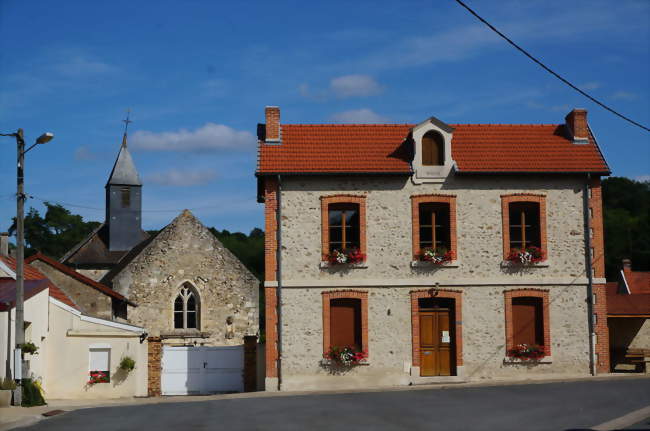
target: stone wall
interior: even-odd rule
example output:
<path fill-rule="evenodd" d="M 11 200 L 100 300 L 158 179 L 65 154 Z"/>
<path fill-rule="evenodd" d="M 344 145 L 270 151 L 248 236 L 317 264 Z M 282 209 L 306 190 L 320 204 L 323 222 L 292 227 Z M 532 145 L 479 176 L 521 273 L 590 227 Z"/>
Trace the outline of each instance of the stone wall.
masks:
<path fill-rule="evenodd" d="M 613 349 L 650 349 L 650 318 L 635 318 L 627 317 L 625 318 L 612 318 L 608 319 L 608 325 L 610 329 L 610 338 Z"/>
<path fill-rule="evenodd" d="M 320 364 L 323 352 L 323 326 L 321 292 L 332 290 L 320 288 L 283 288 L 283 319 L 282 349 L 283 390 L 384 386 L 409 384 L 412 362 L 410 287 L 379 287 L 368 289 L 368 311 L 369 365 L 358 366 L 342 375 L 330 375 L 328 369 Z M 506 362 L 506 340 L 504 302 L 504 292 L 517 286 L 440 287 L 446 289 L 462 292 L 462 366 L 458 370 L 458 375 L 470 381 L 491 378 L 532 377 L 548 375 L 587 375 L 589 371 L 589 356 L 586 295 L 586 286 L 544 286 L 549 291 L 550 315 L 550 343 L 552 347 L 550 362 L 536 365 L 511 364 Z"/>
<path fill-rule="evenodd" d="M 482 176 L 479 181 L 473 176 L 451 175 L 445 183 L 414 185 L 409 178 L 384 176 L 336 179 L 321 177 L 284 178 L 282 183 L 283 277 L 285 281 L 302 280 L 412 279 L 444 281 L 462 278 L 486 281 L 486 277 L 499 282 L 518 282 L 524 279 L 532 280 L 559 279 L 586 283 L 584 249 L 583 190 L 586 178 L 578 176 Z M 321 269 L 321 226 L 320 197 L 339 193 L 367 195 L 367 267 L 341 271 Z M 412 268 L 411 195 L 429 193 L 457 195 L 457 266 L 444 268 L 433 272 Z M 548 264 L 525 271 L 512 272 L 500 265 L 503 258 L 501 195 L 514 193 L 534 193 L 546 196 Z"/>
<path fill-rule="evenodd" d="M 95 281 L 99 281 L 110 271 L 107 269 L 88 269 L 78 268 L 80 269 L 76 269 L 76 271 L 85 276 Z"/>
<path fill-rule="evenodd" d="M 112 298 L 92 287 L 64 273 L 40 260 L 34 260 L 29 264 L 36 268 L 49 278 L 55 285 L 64 290 L 81 309 L 82 313 L 110 320 L 112 319 Z"/>
<path fill-rule="evenodd" d="M 160 232 L 150 243 L 113 278 L 112 283 L 114 289 L 139 305 L 129 310 L 129 322 L 145 327 L 150 336 L 163 337 L 165 343 L 177 344 L 242 345 L 244 335 L 258 335 L 258 298 L 259 282 L 232 253 L 225 248 L 189 211 L 185 211 Z M 198 330 L 174 330 L 173 303 L 184 283 L 190 283 L 199 295 L 200 306 Z M 233 317 L 233 338 L 226 338 L 227 317 Z"/>

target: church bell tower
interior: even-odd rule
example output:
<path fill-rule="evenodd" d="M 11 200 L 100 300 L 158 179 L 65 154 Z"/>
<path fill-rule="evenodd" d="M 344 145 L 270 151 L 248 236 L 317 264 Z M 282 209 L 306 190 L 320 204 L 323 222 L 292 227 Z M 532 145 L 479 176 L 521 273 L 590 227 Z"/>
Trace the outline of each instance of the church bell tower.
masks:
<path fill-rule="evenodd" d="M 107 183 L 105 187 L 106 191 L 106 216 L 105 223 L 108 227 L 108 245 L 109 251 L 128 251 L 142 240 L 141 219 L 141 198 L 142 184 L 127 146 L 127 133 L 128 125 L 131 121 L 127 117 L 125 121 L 126 125 L 121 147 Z"/>

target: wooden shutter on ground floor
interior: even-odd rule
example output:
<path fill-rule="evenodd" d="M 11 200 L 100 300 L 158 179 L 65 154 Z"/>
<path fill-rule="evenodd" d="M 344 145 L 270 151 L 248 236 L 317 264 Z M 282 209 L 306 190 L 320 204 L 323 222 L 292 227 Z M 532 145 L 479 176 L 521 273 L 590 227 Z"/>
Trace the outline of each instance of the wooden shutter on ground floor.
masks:
<path fill-rule="evenodd" d="M 331 346 L 338 346 L 338 347 L 351 346 L 361 349 L 362 345 L 361 332 L 361 300 L 357 299 L 344 298 L 342 299 L 332 299 L 330 303 L 330 342 Z"/>
<path fill-rule="evenodd" d="M 513 342 L 515 345 L 522 344 L 534 344 L 544 346 L 543 310 L 542 299 L 531 297 L 512 298 Z"/>

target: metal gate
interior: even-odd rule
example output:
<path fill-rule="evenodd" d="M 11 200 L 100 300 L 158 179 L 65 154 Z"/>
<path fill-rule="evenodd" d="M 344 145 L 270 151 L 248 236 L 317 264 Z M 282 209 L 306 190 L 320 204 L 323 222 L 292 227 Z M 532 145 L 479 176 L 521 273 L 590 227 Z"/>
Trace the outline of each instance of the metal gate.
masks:
<path fill-rule="evenodd" d="M 224 392 L 243 392 L 243 384 L 244 346 L 198 347 L 181 347 L 163 346 L 161 389 L 163 395 L 175 395 L 204 394 Z"/>

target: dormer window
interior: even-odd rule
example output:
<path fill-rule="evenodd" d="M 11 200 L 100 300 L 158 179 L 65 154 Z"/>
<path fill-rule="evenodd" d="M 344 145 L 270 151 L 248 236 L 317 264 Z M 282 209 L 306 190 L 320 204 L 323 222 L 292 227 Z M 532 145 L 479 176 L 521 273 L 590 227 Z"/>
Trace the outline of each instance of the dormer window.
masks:
<path fill-rule="evenodd" d="M 438 119 L 432 117 L 412 128 L 411 135 L 412 141 L 414 145 L 414 158 L 412 164 L 414 172 L 413 180 L 415 184 L 430 183 L 440 183 L 444 182 L 451 171 L 454 164 L 452 157 L 451 145 L 453 128 Z"/>
<path fill-rule="evenodd" d="M 429 131 L 422 137 L 422 166 L 440 166 L 444 165 L 444 140 L 440 133 L 433 131 Z"/>

